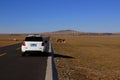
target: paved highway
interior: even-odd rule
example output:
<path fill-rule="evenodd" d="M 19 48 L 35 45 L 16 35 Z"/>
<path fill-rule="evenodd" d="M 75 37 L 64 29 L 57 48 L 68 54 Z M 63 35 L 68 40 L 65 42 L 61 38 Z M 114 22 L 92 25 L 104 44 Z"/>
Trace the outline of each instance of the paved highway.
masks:
<path fill-rule="evenodd" d="M 37 55 L 33 55 L 31 54 L 27 56 L 23 57 L 22 58 L 20 49 L 21 43 L 17 43 L 19 44 L 9 45 L 11 46 L 1 47 L 0 50 L 0 80 L 45 80 L 46 68 L 47 64 L 47 60 L 48 56 Z"/>

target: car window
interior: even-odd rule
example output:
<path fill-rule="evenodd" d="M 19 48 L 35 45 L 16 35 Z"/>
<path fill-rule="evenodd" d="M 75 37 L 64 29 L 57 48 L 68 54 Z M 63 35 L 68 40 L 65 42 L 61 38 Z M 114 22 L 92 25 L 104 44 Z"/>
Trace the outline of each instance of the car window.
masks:
<path fill-rule="evenodd" d="M 41 37 L 27 37 L 26 36 L 25 41 L 43 41 L 43 38 Z"/>

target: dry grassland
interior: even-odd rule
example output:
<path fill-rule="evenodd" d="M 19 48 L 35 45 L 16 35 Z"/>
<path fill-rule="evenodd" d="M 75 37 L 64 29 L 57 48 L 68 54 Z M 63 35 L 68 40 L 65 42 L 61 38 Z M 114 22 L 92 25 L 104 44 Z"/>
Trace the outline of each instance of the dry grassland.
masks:
<path fill-rule="evenodd" d="M 52 36 L 53 50 L 54 48 L 56 66 L 57 66 L 59 80 L 120 80 L 120 36 L 54 36 L 53 38 Z M 0 38 L 0 46 L 3 46 L 12 44 L 20 42 L 24 39 L 25 35 L 2 35 L 1 33 Z M 66 43 L 58 43 L 57 44 L 56 39 L 60 39 L 58 38 L 66 39 Z M 13 40 L 14 38 L 18 40 L 17 41 Z"/>
<path fill-rule="evenodd" d="M 0 34 L 0 46 L 3 46 L 13 44 L 20 42 L 24 39 L 25 35 L 16 35 L 4 34 Z M 15 41 L 15 39 L 16 39 L 16 40 Z"/>
<path fill-rule="evenodd" d="M 120 80 L 120 36 L 55 36 L 51 39 L 53 39 L 53 48 L 55 55 L 55 60 L 57 68 L 59 80 Z M 56 40 L 60 38 L 65 39 L 66 39 L 66 43 L 57 43 Z"/>

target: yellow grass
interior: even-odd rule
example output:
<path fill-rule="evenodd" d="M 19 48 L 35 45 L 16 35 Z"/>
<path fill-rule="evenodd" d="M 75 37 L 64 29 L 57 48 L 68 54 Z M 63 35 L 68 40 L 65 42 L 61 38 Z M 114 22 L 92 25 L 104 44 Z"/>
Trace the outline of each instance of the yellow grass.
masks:
<path fill-rule="evenodd" d="M 13 35 L 7 34 L 9 35 L 5 34 L 0 34 L 0 46 L 4 46 L 17 43 L 20 42 L 24 39 L 25 35 Z M 16 40 L 17 41 L 14 40 L 15 38 Z"/>
<path fill-rule="evenodd" d="M 54 36 L 53 38 L 52 36 L 53 49 L 55 53 L 55 60 L 58 72 L 58 74 L 59 80 L 120 80 L 120 36 Z M 0 35 L 0 46 L 3 46 L 20 42 L 24 39 L 25 35 Z M 60 38 L 65 39 L 66 39 L 66 43 L 57 43 L 56 40 Z M 16 37 L 17 41 L 12 40 Z"/>
<path fill-rule="evenodd" d="M 72 58 L 60 57 L 60 56 L 55 58 L 55 60 L 57 67 L 58 72 L 59 80 L 120 80 L 120 36 L 54 36 L 53 39 L 53 48 L 55 53 L 60 55 L 67 56 L 71 57 Z M 58 38 L 66 39 L 66 43 L 58 43 L 57 44 L 56 39 L 60 39 Z"/>

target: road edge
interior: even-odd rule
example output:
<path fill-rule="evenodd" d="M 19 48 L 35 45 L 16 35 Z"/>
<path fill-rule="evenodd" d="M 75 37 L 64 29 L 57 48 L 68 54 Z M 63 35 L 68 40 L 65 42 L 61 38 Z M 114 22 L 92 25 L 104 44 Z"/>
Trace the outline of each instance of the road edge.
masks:
<path fill-rule="evenodd" d="M 22 43 L 23 42 L 19 42 L 11 44 L 0 46 L 0 48 L 1 48 L 10 46 Z"/>
<path fill-rule="evenodd" d="M 51 38 L 50 37 L 49 44 L 49 51 L 48 51 L 50 55 L 51 56 L 48 56 L 47 62 L 47 66 L 46 71 L 45 80 L 58 80 L 57 75 L 57 71 L 55 67 L 54 59 L 53 54 L 51 42 Z"/>

